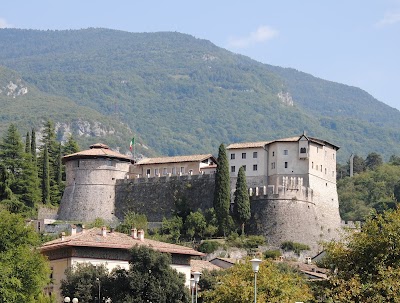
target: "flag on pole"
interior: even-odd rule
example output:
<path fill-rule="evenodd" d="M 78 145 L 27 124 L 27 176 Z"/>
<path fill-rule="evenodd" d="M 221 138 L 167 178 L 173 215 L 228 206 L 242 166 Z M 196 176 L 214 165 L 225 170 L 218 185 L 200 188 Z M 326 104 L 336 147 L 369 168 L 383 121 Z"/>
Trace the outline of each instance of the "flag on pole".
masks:
<path fill-rule="evenodd" d="M 131 151 L 132 151 L 134 144 L 134 139 L 133 137 L 130 143 L 130 148 L 129 146 L 130 150 Z"/>

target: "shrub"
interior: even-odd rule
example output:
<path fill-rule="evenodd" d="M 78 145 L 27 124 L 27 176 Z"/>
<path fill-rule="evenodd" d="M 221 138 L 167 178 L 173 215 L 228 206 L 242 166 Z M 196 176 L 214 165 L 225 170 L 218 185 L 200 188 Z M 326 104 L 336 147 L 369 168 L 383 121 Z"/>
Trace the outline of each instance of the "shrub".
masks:
<path fill-rule="evenodd" d="M 219 247 L 219 243 L 218 243 L 214 241 L 203 241 L 198 248 L 198 250 L 204 253 L 211 253 L 215 251 Z"/>
<path fill-rule="evenodd" d="M 310 249 L 308 245 L 300 243 L 290 241 L 286 241 L 281 244 L 281 248 L 286 251 L 293 251 L 298 255 L 300 255 L 300 252 L 305 250 L 309 250 Z"/>
<path fill-rule="evenodd" d="M 264 252 L 264 257 L 267 259 L 275 259 L 281 256 L 281 254 L 280 250 L 268 250 Z"/>

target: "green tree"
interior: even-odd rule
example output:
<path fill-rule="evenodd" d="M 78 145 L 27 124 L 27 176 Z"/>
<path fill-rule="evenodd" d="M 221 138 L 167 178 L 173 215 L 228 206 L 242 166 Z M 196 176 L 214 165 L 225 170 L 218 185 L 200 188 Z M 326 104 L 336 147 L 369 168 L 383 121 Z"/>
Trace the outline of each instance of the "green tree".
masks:
<path fill-rule="evenodd" d="M 218 160 L 218 165 L 216 171 L 215 184 L 215 188 L 213 204 L 216 214 L 218 222 L 218 226 L 220 234 L 226 235 L 229 231 L 230 223 L 231 220 L 229 212 L 230 212 L 230 203 L 231 199 L 230 192 L 230 186 L 229 165 L 227 157 L 226 150 L 224 144 L 219 145 Z"/>
<path fill-rule="evenodd" d="M 169 240 L 173 243 L 178 243 L 180 239 L 182 233 L 183 225 L 183 221 L 181 217 L 175 216 L 169 219 L 163 218 L 162 223 L 162 233 L 166 234 L 169 236 Z"/>
<path fill-rule="evenodd" d="M 36 129 L 32 128 L 31 135 L 31 145 L 30 150 L 32 155 L 32 159 L 36 162 L 37 161 L 36 146 L 36 135 L 35 130 Z"/>
<path fill-rule="evenodd" d="M 399 302 L 400 298 L 400 245 L 400 209 L 369 217 L 363 225 L 360 232 L 349 232 L 347 236 L 341 241 L 337 242 L 331 242 L 326 245 L 326 256 L 323 261 L 324 265 L 332 269 L 329 280 L 325 280 L 323 294 L 318 295 L 324 298 L 324 302 L 367 302 Z"/>
<path fill-rule="evenodd" d="M 132 228 L 143 229 L 147 234 L 147 230 L 148 222 L 146 215 L 143 214 L 139 214 L 132 211 L 127 211 L 129 212 L 125 213 L 123 222 L 119 225 L 117 226 L 116 231 L 127 234 L 130 234 Z"/>
<path fill-rule="evenodd" d="M 313 298 L 311 291 L 303 277 L 289 269 L 282 269 L 269 260 L 265 260 L 260 265 L 259 271 L 257 275 L 257 302 L 268 302 L 291 303 L 297 301 L 307 301 Z M 211 289 L 205 290 L 201 295 L 205 302 L 214 303 L 229 303 L 233 302 L 250 303 L 254 302 L 254 274 L 250 262 L 237 264 L 221 273 L 217 273 L 216 283 L 211 283 Z"/>
<path fill-rule="evenodd" d="M 79 152 L 80 149 L 78 144 L 72 135 L 69 135 L 63 149 L 63 154 L 66 155 L 72 154 L 78 152 Z"/>
<path fill-rule="evenodd" d="M 190 237 L 192 239 L 198 238 L 202 238 L 204 234 L 207 224 L 204 216 L 201 211 L 202 210 L 199 210 L 195 212 L 190 212 L 186 219 L 184 226 L 186 233 L 186 235 Z"/>
<path fill-rule="evenodd" d="M 25 153 L 31 153 L 31 145 L 30 136 L 29 132 L 27 132 L 25 140 Z"/>
<path fill-rule="evenodd" d="M 10 213 L 4 210 L 0 210 L 0 243 L 0 303 L 18 303 L 23 302 L 34 303 L 42 292 L 43 288 L 49 281 L 50 268 L 45 259 L 36 247 L 39 245 L 39 236 L 31 227 L 26 225 L 25 221 L 22 216 Z"/>
<path fill-rule="evenodd" d="M 50 181 L 49 164 L 47 147 L 45 144 L 44 149 L 44 153 L 42 163 L 42 203 L 45 204 L 50 204 Z"/>
<path fill-rule="evenodd" d="M 74 266 L 67 269 L 65 274 L 65 278 L 61 282 L 61 292 L 63 296 L 67 296 L 79 298 L 79 302 L 84 303 L 98 302 L 99 290 L 99 283 L 100 285 L 100 296 L 107 298 L 110 294 L 110 279 L 108 270 L 105 265 L 94 265 L 90 263 L 79 263 Z"/>
<path fill-rule="evenodd" d="M 240 225 L 242 234 L 243 236 L 245 233 L 244 231 L 245 223 L 250 219 L 251 215 L 250 204 L 250 200 L 248 192 L 245 171 L 243 165 L 239 170 L 236 185 L 236 189 L 234 195 L 234 201 L 233 214 L 236 222 Z"/>
<path fill-rule="evenodd" d="M 374 170 L 379 166 L 383 164 L 382 156 L 374 152 L 367 154 L 367 156 L 365 162 L 365 167 L 371 170 Z"/>

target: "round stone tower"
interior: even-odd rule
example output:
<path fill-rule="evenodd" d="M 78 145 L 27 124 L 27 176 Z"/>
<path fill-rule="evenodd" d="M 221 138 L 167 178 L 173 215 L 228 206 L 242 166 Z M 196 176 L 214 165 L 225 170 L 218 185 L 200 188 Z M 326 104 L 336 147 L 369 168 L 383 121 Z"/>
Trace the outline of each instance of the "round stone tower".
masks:
<path fill-rule="evenodd" d="M 98 143 L 90 146 L 91 149 L 64 156 L 63 159 L 66 169 L 66 187 L 60 205 L 58 212 L 58 219 L 65 220 L 87 222 L 93 221 L 97 218 L 101 218 L 108 222 L 115 220 L 114 214 L 115 200 L 115 184 L 118 179 L 123 179 L 127 177 L 132 159 L 115 151 L 110 150 L 108 146 L 103 144 Z"/>

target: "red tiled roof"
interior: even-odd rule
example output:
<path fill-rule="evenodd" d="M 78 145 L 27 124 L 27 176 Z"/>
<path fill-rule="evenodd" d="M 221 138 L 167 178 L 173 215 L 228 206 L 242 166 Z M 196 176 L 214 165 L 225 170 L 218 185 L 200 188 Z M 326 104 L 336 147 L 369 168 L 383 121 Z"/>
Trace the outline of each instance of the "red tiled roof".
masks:
<path fill-rule="evenodd" d="M 100 157 L 105 158 L 113 158 L 125 161 L 130 161 L 132 160 L 129 156 L 121 154 L 117 152 L 111 150 L 107 145 L 101 143 L 97 143 L 90 146 L 90 149 L 71 154 L 64 156 L 62 160 L 63 160 L 64 163 L 70 160 L 81 158 L 96 158 Z"/>
<path fill-rule="evenodd" d="M 60 238 L 45 243 L 40 247 L 41 252 L 44 252 L 56 250 L 68 247 L 89 247 L 106 248 L 125 249 L 129 249 L 136 245 L 142 245 L 153 248 L 155 250 L 162 252 L 174 254 L 181 254 L 195 256 L 203 256 L 204 254 L 188 247 L 162 242 L 149 239 L 140 240 L 119 232 L 106 232 L 105 236 L 102 235 L 102 230 L 99 228 L 94 228 L 69 236 L 65 236 L 64 239 Z"/>
<path fill-rule="evenodd" d="M 145 158 L 137 162 L 138 165 L 157 164 L 171 163 L 188 162 L 200 162 L 209 158 L 211 158 L 214 162 L 216 161 L 212 155 L 213 154 L 201 154 L 197 155 L 193 155 L 179 156 L 167 157 L 149 158 Z"/>

